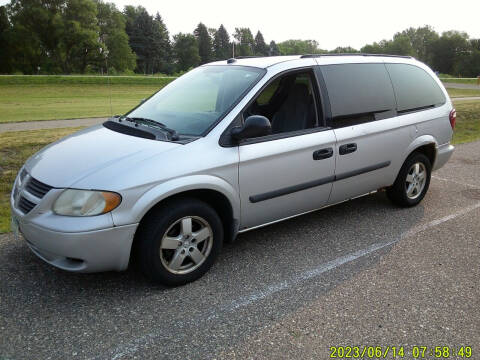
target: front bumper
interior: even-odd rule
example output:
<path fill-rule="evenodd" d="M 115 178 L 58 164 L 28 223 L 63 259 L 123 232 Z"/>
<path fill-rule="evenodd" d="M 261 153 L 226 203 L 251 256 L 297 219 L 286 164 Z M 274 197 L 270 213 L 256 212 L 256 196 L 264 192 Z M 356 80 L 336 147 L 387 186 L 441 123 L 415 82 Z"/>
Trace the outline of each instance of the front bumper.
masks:
<path fill-rule="evenodd" d="M 438 170 L 439 169 L 444 166 L 447 161 L 449 160 L 452 155 L 454 150 L 454 146 L 448 143 L 444 144 L 437 147 L 436 156 L 432 171 Z"/>
<path fill-rule="evenodd" d="M 19 228 L 31 250 L 39 257 L 48 263 L 61 269 L 76 272 L 96 272 L 116 270 L 117 271 L 125 270 L 128 266 L 132 242 L 138 224 L 127 225 L 92 231 L 71 233 L 59 232 L 46 229 L 30 223 L 23 222 L 19 222 Z"/>

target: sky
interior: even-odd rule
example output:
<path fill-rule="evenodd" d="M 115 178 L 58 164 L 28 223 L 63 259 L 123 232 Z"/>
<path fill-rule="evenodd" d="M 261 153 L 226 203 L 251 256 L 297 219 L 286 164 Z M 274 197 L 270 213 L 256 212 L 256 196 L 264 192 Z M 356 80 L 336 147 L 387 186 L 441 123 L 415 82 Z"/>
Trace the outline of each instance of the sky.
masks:
<path fill-rule="evenodd" d="M 279 0 L 275 1 L 263 0 L 203 0 L 189 1 L 169 0 L 165 1 L 151 0 L 107 0 L 115 3 L 121 11 L 125 5 L 142 5 L 151 13 L 160 13 L 171 35 L 181 32 L 192 32 L 198 23 L 202 22 L 209 27 L 218 28 L 222 23 L 231 35 L 236 27 L 250 27 L 254 36 L 259 29 L 267 42 L 274 40 L 278 42 L 290 39 L 307 39 L 316 40 L 322 49 L 331 50 L 338 46 L 351 46 L 358 49 L 367 43 L 392 38 L 394 34 L 407 28 L 430 25 L 439 33 L 453 29 L 467 32 L 471 38 L 480 38 L 480 0 L 459 0 L 453 1 L 431 0 L 331 0 L 327 1 L 317 0 Z M 9 0 L 0 0 L 0 4 L 5 4 Z"/>

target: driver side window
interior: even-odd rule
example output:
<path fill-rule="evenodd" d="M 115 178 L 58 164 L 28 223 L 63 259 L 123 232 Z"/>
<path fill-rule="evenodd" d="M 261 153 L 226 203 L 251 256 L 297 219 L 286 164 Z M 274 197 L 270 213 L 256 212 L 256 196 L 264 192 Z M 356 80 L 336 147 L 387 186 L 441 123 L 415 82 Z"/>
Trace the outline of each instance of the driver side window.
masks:
<path fill-rule="evenodd" d="M 270 83 L 257 97 L 253 103 L 244 111 L 243 118 L 254 115 L 261 115 L 266 117 L 270 121 L 272 129 L 272 134 L 277 134 L 298 131 L 318 127 L 322 116 L 318 109 L 322 109 L 317 103 L 316 90 L 313 75 L 311 71 L 304 71 L 287 74 L 277 78 Z"/>

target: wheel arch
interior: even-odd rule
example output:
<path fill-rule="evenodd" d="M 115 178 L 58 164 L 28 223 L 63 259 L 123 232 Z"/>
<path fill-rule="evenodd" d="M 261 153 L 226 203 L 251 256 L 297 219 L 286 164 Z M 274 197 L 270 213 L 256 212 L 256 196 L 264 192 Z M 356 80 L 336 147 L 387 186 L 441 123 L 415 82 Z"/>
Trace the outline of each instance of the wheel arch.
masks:
<path fill-rule="evenodd" d="M 402 164 L 402 166 L 405 161 L 412 153 L 417 152 L 423 153 L 430 161 L 432 168 L 433 168 L 436 158 L 437 154 L 438 144 L 436 140 L 433 136 L 429 135 L 424 135 L 417 138 L 409 145 L 404 154 Z"/>
<path fill-rule="evenodd" d="M 215 209 L 222 222 L 224 233 L 224 241 L 229 242 L 233 241 L 238 231 L 239 219 L 239 198 L 235 189 L 228 183 L 224 180 L 210 175 L 195 175 L 183 178 L 174 179 L 156 186 L 148 191 L 137 201 L 132 210 L 136 214 L 138 225 L 136 233 L 141 228 L 142 224 L 154 210 L 169 203 L 182 198 L 194 198 L 203 201 Z M 136 236 L 134 236 L 132 247 L 131 255 L 134 254 L 136 246 Z"/>

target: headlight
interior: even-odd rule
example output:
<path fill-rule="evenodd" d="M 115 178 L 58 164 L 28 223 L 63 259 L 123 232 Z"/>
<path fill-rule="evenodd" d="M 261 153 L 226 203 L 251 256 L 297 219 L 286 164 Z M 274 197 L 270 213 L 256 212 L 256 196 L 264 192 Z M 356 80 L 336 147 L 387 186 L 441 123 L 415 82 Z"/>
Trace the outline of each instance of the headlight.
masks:
<path fill-rule="evenodd" d="M 83 190 L 67 189 L 62 193 L 54 203 L 53 210 L 57 215 L 76 216 L 92 216 L 107 213 L 116 208 L 121 203 L 121 196 L 118 194 L 113 192 L 97 191 Z"/>

